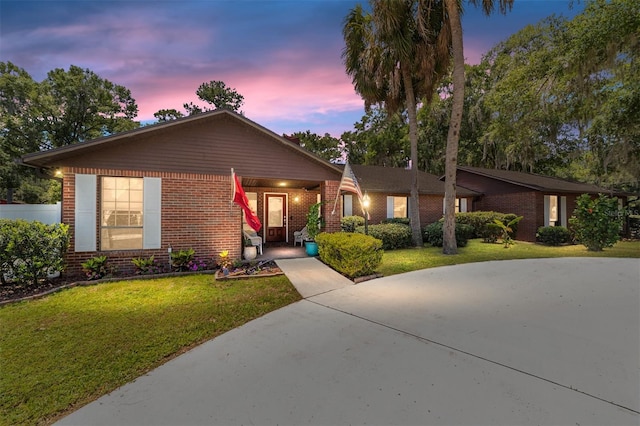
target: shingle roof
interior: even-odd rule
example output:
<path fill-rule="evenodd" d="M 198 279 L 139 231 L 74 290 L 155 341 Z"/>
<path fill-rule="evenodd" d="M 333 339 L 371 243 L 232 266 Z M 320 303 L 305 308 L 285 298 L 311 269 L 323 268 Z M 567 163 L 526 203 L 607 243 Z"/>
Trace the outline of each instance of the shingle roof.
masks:
<path fill-rule="evenodd" d="M 409 194 L 411 189 L 411 171 L 406 169 L 393 167 L 358 165 L 351 165 L 353 171 L 361 187 L 362 191 L 392 193 Z M 440 180 L 438 176 L 419 171 L 419 194 L 431 194 L 444 195 L 444 182 Z M 475 196 L 480 194 L 477 192 L 458 186 L 456 191 L 458 196 Z"/>
<path fill-rule="evenodd" d="M 601 193 L 610 193 L 611 191 L 595 185 L 570 181 L 557 178 L 544 176 L 531 173 L 503 170 L 480 168 L 476 167 L 458 166 L 458 170 L 478 175 L 495 179 L 516 185 L 530 188 L 535 190 L 548 192 L 583 193 L 590 193 L 594 194 Z"/>

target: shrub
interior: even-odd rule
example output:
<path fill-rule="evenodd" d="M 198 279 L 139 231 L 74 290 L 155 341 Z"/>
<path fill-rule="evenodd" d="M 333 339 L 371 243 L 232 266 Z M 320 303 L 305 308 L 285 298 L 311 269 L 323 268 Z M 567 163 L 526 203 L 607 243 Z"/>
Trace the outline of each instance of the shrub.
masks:
<path fill-rule="evenodd" d="M 411 230 L 410 226 L 398 223 L 390 223 L 386 224 L 368 225 L 368 231 L 369 235 L 382 241 L 382 248 L 385 250 L 389 250 L 412 247 Z M 365 233 L 365 228 L 361 226 L 356 228 L 356 232 L 363 234 Z"/>
<path fill-rule="evenodd" d="M 27 221 L 19 219 L 17 220 L 2 220 L 0 226 L 0 274 L 4 283 L 5 275 L 20 282 L 37 284 L 38 280 L 47 278 L 48 274 L 65 269 L 63 256 L 69 245 L 68 225 L 62 224 L 47 225 L 37 221 Z"/>
<path fill-rule="evenodd" d="M 382 241 L 371 236 L 354 233 L 322 233 L 317 236 L 316 241 L 318 245 L 320 259 L 337 271 L 351 278 L 373 274 L 382 261 L 383 252 L 382 245 Z"/>
<path fill-rule="evenodd" d="M 346 216 L 341 219 L 341 228 L 343 232 L 349 232 L 353 233 L 358 226 L 363 226 L 365 222 L 364 217 L 358 216 Z"/>
<path fill-rule="evenodd" d="M 91 258 L 81 264 L 82 268 L 86 275 L 88 280 L 93 280 L 103 278 L 109 274 L 109 270 L 107 264 L 108 258 L 105 256 L 97 256 L 92 258 Z"/>
<path fill-rule="evenodd" d="M 423 232 L 424 240 L 435 247 L 443 247 L 443 229 L 444 225 L 442 221 L 438 221 L 428 225 L 423 228 Z M 456 234 L 456 243 L 458 247 L 466 247 L 468 240 L 473 234 L 473 227 L 469 225 L 456 223 L 455 236 Z"/>
<path fill-rule="evenodd" d="M 171 262 L 172 268 L 178 271 L 185 271 L 189 270 L 190 266 L 194 259 L 195 253 L 194 249 L 190 248 L 189 249 L 183 250 L 173 251 L 171 254 Z"/>
<path fill-rule="evenodd" d="M 407 225 L 411 226 L 410 225 L 410 219 L 405 217 L 403 218 L 387 218 L 382 220 L 381 223 L 385 224 L 386 223 L 397 223 Z"/>
<path fill-rule="evenodd" d="M 473 235 L 469 238 L 482 238 L 484 242 L 495 243 L 502 234 L 502 229 L 495 222 L 496 219 L 500 220 L 506 226 L 518 216 L 511 213 L 507 214 L 491 211 L 476 211 L 472 212 L 456 213 L 456 223 L 466 224 L 472 226 L 473 230 Z M 512 237 L 516 239 L 517 233 L 517 223 L 512 226 Z"/>
<path fill-rule="evenodd" d="M 624 212 L 619 211 L 617 198 L 612 198 L 602 194 L 599 194 L 598 198 L 592 199 L 588 194 L 584 194 L 576 199 L 576 207 L 571 218 L 569 219 L 569 223 L 578 241 L 582 244 L 586 246 L 589 251 L 602 251 L 603 248 L 612 247 L 620 238 L 619 233 L 622 228 L 622 224 Z"/>
<path fill-rule="evenodd" d="M 131 261 L 135 267 L 135 273 L 141 275 L 155 274 L 163 272 L 163 269 L 160 265 L 159 266 L 153 255 L 148 258 L 133 258 Z"/>
<path fill-rule="evenodd" d="M 558 246 L 567 243 L 571 241 L 571 234 L 567 227 L 560 226 L 548 226 L 544 227 L 539 227 L 536 236 L 537 240 L 543 244 L 553 246 Z"/>

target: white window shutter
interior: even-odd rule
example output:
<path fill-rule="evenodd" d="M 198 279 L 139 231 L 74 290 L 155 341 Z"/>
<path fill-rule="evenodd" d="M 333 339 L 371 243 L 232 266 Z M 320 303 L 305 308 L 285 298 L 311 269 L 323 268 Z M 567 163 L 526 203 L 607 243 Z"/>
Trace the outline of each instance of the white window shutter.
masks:
<path fill-rule="evenodd" d="M 544 227 L 549 226 L 550 216 L 550 196 L 545 194 L 544 199 Z"/>
<path fill-rule="evenodd" d="M 467 212 L 467 199 L 465 198 L 461 198 L 460 201 L 460 212 Z"/>
<path fill-rule="evenodd" d="M 75 246 L 74 248 L 75 252 L 79 252 L 96 251 L 97 243 L 96 233 L 97 233 L 96 221 L 97 213 L 96 201 L 97 185 L 97 179 L 96 175 L 84 174 L 76 174 L 75 179 Z"/>
<path fill-rule="evenodd" d="M 156 249 L 161 248 L 161 178 L 155 178 L 145 177 L 143 181 L 143 207 L 144 211 L 143 216 L 143 249 Z"/>
<path fill-rule="evenodd" d="M 343 211 L 344 209 L 343 215 L 345 216 L 349 216 L 353 215 L 353 196 L 349 194 L 345 194 L 344 196 L 343 194 Z"/>
<path fill-rule="evenodd" d="M 560 210 L 561 216 L 560 214 L 561 222 L 561 226 L 566 227 L 567 227 L 567 197 L 565 196 L 561 196 L 560 199 L 561 207 L 560 205 Z"/>
<path fill-rule="evenodd" d="M 387 213 L 386 217 L 389 218 L 393 218 L 394 216 L 394 197 L 392 196 L 387 196 Z"/>

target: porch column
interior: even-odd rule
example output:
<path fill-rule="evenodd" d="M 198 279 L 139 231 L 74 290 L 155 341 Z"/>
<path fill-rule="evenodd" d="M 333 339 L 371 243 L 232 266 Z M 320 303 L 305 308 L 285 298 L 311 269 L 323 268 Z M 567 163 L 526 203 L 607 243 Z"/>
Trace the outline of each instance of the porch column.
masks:
<path fill-rule="evenodd" d="M 325 221 L 325 232 L 341 232 L 342 197 L 339 197 L 336 206 L 335 212 L 333 215 L 332 213 L 337 193 L 338 193 L 339 181 L 325 181 L 322 186 L 321 191 L 322 200 L 326 202 L 322 205 L 322 215 Z"/>

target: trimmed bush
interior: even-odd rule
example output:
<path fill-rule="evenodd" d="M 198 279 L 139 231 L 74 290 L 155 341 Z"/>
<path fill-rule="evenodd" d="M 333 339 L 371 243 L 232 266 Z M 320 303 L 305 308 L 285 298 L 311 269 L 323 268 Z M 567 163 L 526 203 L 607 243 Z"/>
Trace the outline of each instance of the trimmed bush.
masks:
<path fill-rule="evenodd" d="M 17 220 L 0 220 L 0 274 L 3 284 L 6 276 L 14 280 L 27 284 L 36 284 L 41 279 L 46 279 L 50 273 L 64 270 L 63 256 L 69 245 L 68 225 L 62 224 L 47 225 L 37 221 L 27 221 L 19 219 Z"/>
<path fill-rule="evenodd" d="M 410 225 L 410 219 L 408 218 L 386 218 L 381 221 L 381 223 L 385 224 L 388 223 L 397 223 L 407 225 L 411 226 Z"/>
<path fill-rule="evenodd" d="M 469 238 L 482 238 L 484 242 L 495 243 L 501 237 L 502 233 L 501 227 L 496 225 L 495 220 L 498 219 L 505 225 L 514 220 L 518 216 L 511 213 L 507 214 L 491 211 L 476 211 L 472 212 L 456 213 L 456 223 L 466 224 L 472 226 L 473 230 L 473 235 Z M 515 239 L 517 235 L 517 223 L 511 226 L 512 232 L 512 237 Z"/>
<path fill-rule="evenodd" d="M 358 226 L 363 226 L 365 222 L 364 217 L 353 215 L 355 216 L 346 216 L 341 219 L 341 228 L 343 232 L 349 232 L 353 233 Z"/>
<path fill-rule="evenodd" d="M 438 221 L 428 225 L 423 228 L 423 232 L 424 240 L 435 247 L 443 247 L 443 231 L 444 225 L 442 221 Z M 468 240 L 473 234 L 473 227 L 469 225 L 456 223 L 455 236 L 456 234 L 456 243 L 458 247 L 466 247 Z"/>
<path fill-rule="evenodd" d="M 570 232 L 566 227 L 560 226 L 547 226 L 545 227 L 539 227 L 537 231 L 536 237 L 539 242 L 546 245 L 554 246 L 558 246 L 562 244 L 565 244 L 571 241 L 571 236 Z"/>
<path fill-rule="evenodd" d="M 354 278 L 369 275 L 374 273 L 376 268 L 381 264 L 383 254 L 382 241 L 371 236 L 354 233 L 322 233 L 317 236 L 316 241 L 318 244 L 320 259 L 334 269 L 350 278 Z"/>
<path fill-rule="evenodd" d="M 390 250 L 411 247 L 412 243 L 411 236 L 412 236 L 410 226 L 398 223 L 389 223 L 385 224 L 368 225 L 368 231 L 369 235 L 382 241 L 382 248 L 385 250 Z M 364 234 L 366 229 L 362 226 L 357 227 L 355 232 Z"/>

